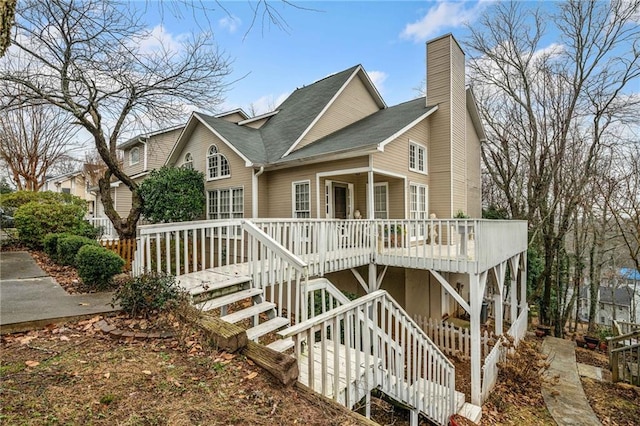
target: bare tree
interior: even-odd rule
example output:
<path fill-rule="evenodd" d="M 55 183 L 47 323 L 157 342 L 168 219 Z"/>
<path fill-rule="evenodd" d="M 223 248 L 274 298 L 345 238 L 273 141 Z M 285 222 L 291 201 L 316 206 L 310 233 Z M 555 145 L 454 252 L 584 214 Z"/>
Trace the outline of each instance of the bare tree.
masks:
<path fill-rule="evenodd" d="M 228 59 L 213 43 L 210 34 L 203 33 L 169 46 L 153 39 L 155 48 L 146 47 L 151 36 L 134 7 L 125 3 L 99 0 L 76 1 L 72 0 L 54 0 L 48 1 L 26 0 L 18 5 L 16 16 L 16 35 L 0 69 L 0 77 L 6 83 L 0 89 L 9 100 L 5 110 L 31 104 L 46 103 L 70 114 L 93 138 L 96 148 L 107 168 L 98 183 L 105 211 L 121 238 L 134 238 L 142 204 L 137 183 L 124 172 L 118 160 L 116 146 L 124 134 L 142 130 L 146 126 L 166 124 L 183 116 L 185 104 L 205 109 L 215 108 L 223 99 L 224 80 L 230 72 Z M 109 186 L 113 178 L 121 181 L 132 192 L 132 208 L 126 218 L 121 218 L 114 208 Z"/>
<path fill-rule="evenodd" d="M 512 217 L 529 220 L 530 242 L 541 249 L 544 260 L 544 268 L 537 287 L 542 321 L 548 324 L 557 313 L 552 313 L 552 293 L 557 276 L 559 256 L 586 191 L 598 171 L 599 158 L 608 144 L 615 143 L 617 127 L 638 111 L 638 99 L 624 95 L 625 88 L 640 75 L 640 28 L 635 21 L 640 5 L 639 0 L 603 2 L 571 0 L 557 5 L 554 12 L 547 15 L 541 9 L 520 3 L 498 3 L 473 27 L 467 45 L 474 57 L 470 62 L 471 78 L 489 133 L 488 142 L 483 145 L 482 157 L 493 184 L 503 193 Z M 548 46 L 542 45 L 547 25 L 554 26 L 559 33 L 558 43 Z M 556 323 L 556 331 L 561 331 L 562 325 Z"/>
<path fill-rule="evenodd" d="M 64 112 L 46 105 L 23 106 L 0 115 L 0 159 L 5 163 L 18 190 L 38 191 L 44 183 L 48 174 L 52 172 L 70 157 L 70 151 L 78 145 L 74 140 L 78 128 L 71 123 L 70 116 Z"/>

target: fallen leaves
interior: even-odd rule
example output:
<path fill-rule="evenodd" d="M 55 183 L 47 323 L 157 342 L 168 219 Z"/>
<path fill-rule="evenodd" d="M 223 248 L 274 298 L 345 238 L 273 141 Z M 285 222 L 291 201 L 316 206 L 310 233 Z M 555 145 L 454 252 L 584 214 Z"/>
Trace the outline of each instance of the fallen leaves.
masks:
<path fill-rule="evenodd" d="M 40 362 L 31 360 L 27 360 L 26 362 L 25 360 L 25 365 L 32 368 L 37 366 L 40 365 Z"/>
<path fill-rule="evenodd" d="M 258 373 L 256 372 L 251 372 L 251 373 L 244 377 L 244 379 L 249 380 L 251 380 L 257 377 Z"/>

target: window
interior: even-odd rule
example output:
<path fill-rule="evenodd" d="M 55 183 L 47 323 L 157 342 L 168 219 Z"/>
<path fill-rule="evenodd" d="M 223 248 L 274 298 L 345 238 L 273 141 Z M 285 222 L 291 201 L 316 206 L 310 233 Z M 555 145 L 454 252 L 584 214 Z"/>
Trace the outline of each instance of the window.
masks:
<path fill-rule="evenodd" d="M 208 190 L 208 219 L 221 219 L 242 218 L 244 210 L 244 203 L 243 188 L 230 188 L 226 189 Z"/>
<path fill-rule="evenodd" d="M 61 192 L 66 194 L 70 194 L 71 193 L 71 189 L 69 188 L 61 188 Z"/>
<path fill-rule="evenodd" d="M 135 147 L 130 150 L 129 157 L 129 165 L 134 165 L 139 163 L 140 159 L 140 151 L 139 147 Z"/>
<path fill-rule="evenodd" d="M 293 209 L 293 218 L 310 218 L 310 181 L 303 181 L 301 182 L 293 182 L 293 195 L 292 199 Z"/>
<path fill-rule="evenodd" d="M 230 169 L 229 164 L 227 158 L 223 154 L 219 153 L 217 148 L 214 144 L 209 147 L 207 158 L 207 179 L 212 180 L 221 178 L 230 177 Z"/>
<path fill-rule="evenodd" d="M 191 154 L 192 153 L 187 153 L 184 158 L 184 162 L 182 166 L 183 168 L 193 170 L 193 158 Z"/>
<path fill-rule="evenodd" d="M 374 184 L 374 219 L 388 219 L 388 183 L 386 182 Z"/>
<path fill-rule="evenodd" d="M 424 185 L 410 183 L 410 219 L 427 219 L 427 187 Z"/>
<path fill-rule="evenodd" d="M 409 170 L 422 173 L 427 173 L 427 158 L 426 147 L 420 145 L 410 141 L 409 148 Z"/>

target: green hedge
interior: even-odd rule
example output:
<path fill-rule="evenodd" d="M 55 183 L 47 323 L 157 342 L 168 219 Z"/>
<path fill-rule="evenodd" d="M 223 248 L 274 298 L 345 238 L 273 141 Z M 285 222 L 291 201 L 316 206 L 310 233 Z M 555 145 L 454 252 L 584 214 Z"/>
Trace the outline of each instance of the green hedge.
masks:
<path fill-rule="evenodd" d="M 54 262 L 58 262 L 57 256 L 58 246 L 58 240 L 63 237 L 71 236 L 74 234 L 68 233 L 49 233 L 45 235 L 42 241 L 43 245 L 43 250 Z"/>
<path fill-rule="evenodd" d="M 0 205 L 6 209 L 11 209 L 15 210 L 23 205 L 33 201 L 45 203 L 62 204 L 71 204 L 79 207 L 86 211 L 86 201 L 76 196 L 65 193 L 57 193 L 49 191 L 36 192 L 30 191 L 18 191 L 12 193 L 4 194 L 0 194 Z"/>
<path fill-rule="evenodd" d="M 26 245 L 36 248 L 42 247 L 44 237 L 49 233 L 67 232 L 82 226 L 84 212 L 83 208 L 73 204 L 44 203 L 36 201 L 32 201 L 21 206 L 16 210 L 14 218 L 19 237 Z"/>
<path fill-rule="evenodd" d="M 76 235 L 66 235 L 57 239 L 57 243 L 56 260 L 58 264 L 65 265 L 76 266 L 76 256 L 81 248 L 86 245 L 100 246 L 96 240 Z"/>
<path fill-rule="evenodd" d="M 120 256 L 102 247 L 90 245 L 84 245 L 78 252 L 75 261 L 78 269 L 78 273 L 84 284 L 90 288 L 97 290 L 103 290 L 108 288 L 112 281 L 113 276 L 121 272 L 125 262 Z"/>

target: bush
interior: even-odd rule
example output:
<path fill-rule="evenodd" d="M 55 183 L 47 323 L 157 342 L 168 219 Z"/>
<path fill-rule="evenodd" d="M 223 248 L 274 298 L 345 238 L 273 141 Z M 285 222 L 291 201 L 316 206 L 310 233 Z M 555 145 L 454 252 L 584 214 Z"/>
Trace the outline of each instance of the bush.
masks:
<path fill-rule="evenodd" d="M 120 256 L 100 246 L 86 245 L 79 249 L 75 261 L 78 269 L 78 273 L 85 285 L 92 289 L 101 290 L 107 289 L 111 284 L 113 276 L 121 272 L 125 262 Z"/>
<path fill-rule="evenodd" d="M 83 221 L 84 209 L 74 204 L 44 203 L 36 201 L 32 201 L 21 206 L 17 209 L 14 218 L 19 237 L 26 245 L 36 248 L 42 247 L 42 242 L 45 235 L 49 233 L 57 233 L 70 231 L 79 225 Z"/>
<path fill-rule="evenodd" d="M 77 266 L 75 262 L 76 261 L 76 257 L 79 251 L 83 246 L 88 245 L 99 246 L 96 240 L 90 239 L 82 236 L 74 235 L 64 235 L 57 239 L 56 262 L 62 265 L 66 265 Z"/>
<path fill-rule="evenodd" d="M 74 225 L 70 231 L 72 234 L 84 237 L 95 240 L 102 236 L 102 228 L 91 225 L 88 221 L 83 220 Z"/>
<path fill-rule="evenodd" d="M 25 204 L 35 201 L 44 203 L 63 204 L 71 204 L 80 207 L 86 212 L 86 201 L 76 196 L 65 193 L 57 193 L 49 191 L 38 192 L 28 191 L 18 191 L 7 194 L 0 194 L 0 205 L 10 211 L 15 210 Z"/>
<path fill-rule="evenodd" d="M 42 241 L 43 247 L 44 252 L 55 262 L 57 262 L 57 254 L 58 240 L 63 237 L 71 236 L 74 234 L 68 233 L 49 233 L 45 235 Z"/>
<path fill-rule="evenodd" d="M 143 315 L 147 317 L 152 313 L 170 307 L 186 297 L 186 293 L 179 287 L 174 276 L 163 274 L 165 273 L 146 273 L 131 280 L 119 287 L 114 295 L 114 303 L 117 302 L 123 310 L 132 316 Z"/>
<path fill-rule="evenodd" d="M 190 169 L 169 167 L 165 166 L 158 170 L 154 170 L 141 184 L 139 190 L 141 196 L 144 200 L 142 214 L 153 223 L 188 221 L 194 220 L 202 216 L 205 210 L 205 199 L 204 176 L 202 172 Z"/>

